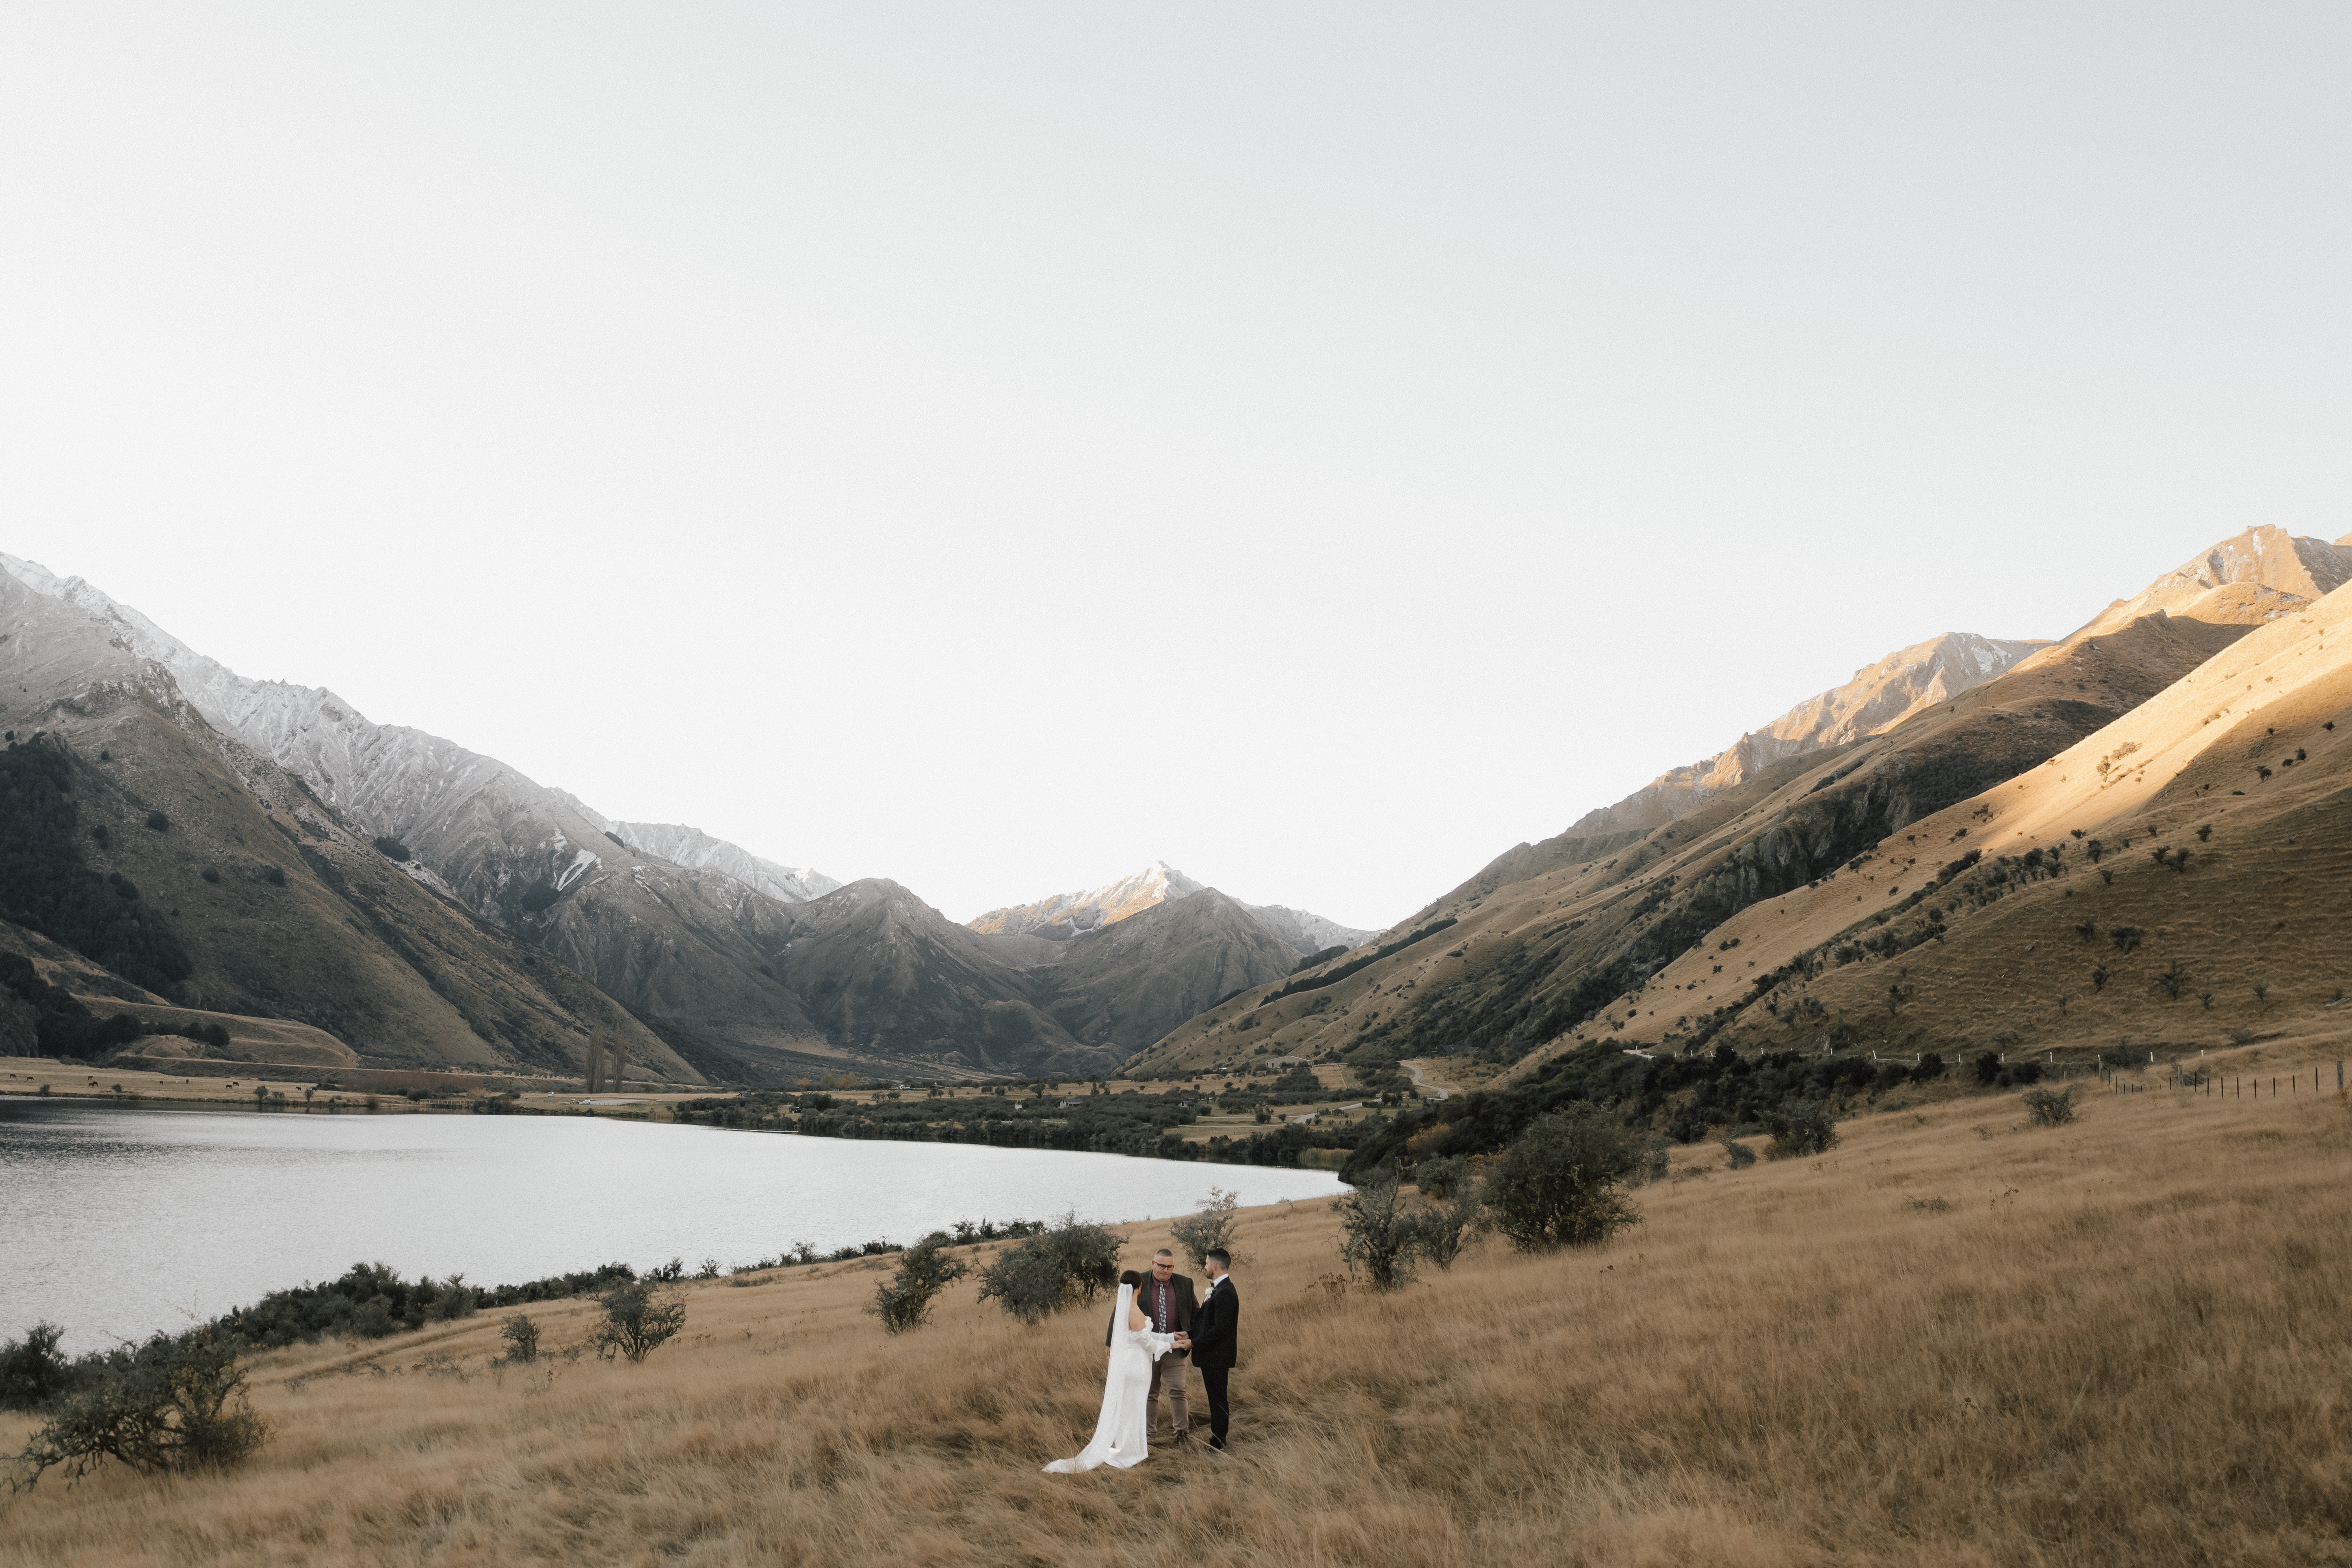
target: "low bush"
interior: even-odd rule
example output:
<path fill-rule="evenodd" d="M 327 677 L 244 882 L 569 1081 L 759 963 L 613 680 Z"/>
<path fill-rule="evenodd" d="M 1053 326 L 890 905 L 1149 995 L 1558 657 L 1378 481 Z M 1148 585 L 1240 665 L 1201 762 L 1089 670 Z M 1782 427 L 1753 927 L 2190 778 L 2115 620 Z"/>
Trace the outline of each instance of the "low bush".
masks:
<path fill-rule="evenodd" d="M 145 816 L 144 825 L 149 830 L 160 833 L 168 832 L 171 826 L 170 820 L 166 815 L 160 811 L 151 811 Z"/>
<path fill-rule="evenodd" d="M 1745 1169 L 1757 1163 L 1759 1158 L 1755 1152 L 1738 1140 L 1727 1134 L 1721 1141 L 1727 1152 L 1728 1168 L 1735 1170 Z"/>
<path fill-rule="evenodd" d="M 613 1289 L 599 1298 L 606 1316 L 591 1340 L 600 1359 L 610 1359 L 616 1354 L 636 1363 L 681 1331 L 688 1312 L 683 1292 L 648 1279 L 627 1282 Z"/>
<path fill-rule="evenodd" d="M 268 1439 L 269 1425 L 249 1407 L 235 1341 L 206 1327 L 176 1337 L 157 1333 L 142 1345 L 121 1349 L 98 1358 L 85 1385 L 56 1401 L 55 1413 L 16 1458 L 16 1487 L 28 1488 L 51 1468 L 62 1467 L 68 1479 L 79 1479 L 110 1458 L 146 1474 L 225 1468 L 249 1457 Z"/>
<path fill-rule="evenodd" d="M 373 847 L 387 858 L 399 863 L 406 863 L 414 859 L 414 856 L 405 845 L 396 838 L 389 837 L 377 837 L 373 841 Z"/>
<path fill-rule="evenodd" d="M 2074 1121 L 2075 1115 L 2075 1105 L 2071 1088 L 2065 1090 L 2031 1089 L 2021 1098 L 2034 1124 L 2042 1126 L 2060 1126 Z"/>
<path fill-rule="evenodd" d="M 1469 1162 L 1461 1156 L 1439 1156 L 1422 1159 L 1412 1168 L 1415 1183 L 1423 1197 L 1441 1201 L 1451 1198 L 1458 1186 L 1469 1176 Z"/>
<path fill-rule="evenodd" d="M 527 1314 L 516 1313 L 507 1317 L 501 1327 L 501 1337 L 507 1345 L 506 1361 L 514 1363 L 528 1363 L 537 1360 L 540 1331 L 535 1322 Z"/>
<path fill-rule="evenodd" d="M 1005 1311 L 1032 1325 L 1066 1305 L 1089 1305 L 1105 1293 L 1115 1293 L 1118 1286 L 1119 1251 L 1128 1240 L 1102 1226 L 1079 1220 L 1071 1210 L 1045 1231 L 1005 1251 L 981 1273 L 981 1300 L 997 1300 Z"/>
<path fill-rule="evenodd" d="M 1483 1190 L 1475 1178 L 1466 1173 L 1454 1184 L 1449 1195 L 1419 1210 L 1411 1217 L 1420 1255 L 1444 1270 L 1449 1270 L 1457 1258 L 1486 1223 Z"/>
<path fill-rule="evenodd" d="M 1819 1102 L 1793 1102 L 1779 1108 L 1765 1120 L 1772 1137 L 1765 1154 L 1771 1159 L 1799 1158 L 1820 1154 L 1835 1146 L 1838 1137 L 1827 1106 Z"/>
<path fill-rule="evenodd" d="M 1486 1202 L 1496 1227 L 1523 1251 L 1596 1243 L 1641 1220 L 1622 1192 L 1622 1181 L 1634 1166 L 1634 1153 L 1625 1146 L 1606 1113 L 1586 1102 L 1536 1119 L 1495 1165 L 1486 1188 Z"/>
<path fill-rule="evenodd" d="M 965 1264 L 946 1253 L 950 1238 L 943 1232 L 933 1232 L 902 1253 L 898 1272 L 877 1287 L 875 1301 L 867 1310 L 880 1320 L 885 1331 L 894 1334 L 908 1331 L 925 1323 L 936 1297 L 950 1284 L 971 1272 Z"/>

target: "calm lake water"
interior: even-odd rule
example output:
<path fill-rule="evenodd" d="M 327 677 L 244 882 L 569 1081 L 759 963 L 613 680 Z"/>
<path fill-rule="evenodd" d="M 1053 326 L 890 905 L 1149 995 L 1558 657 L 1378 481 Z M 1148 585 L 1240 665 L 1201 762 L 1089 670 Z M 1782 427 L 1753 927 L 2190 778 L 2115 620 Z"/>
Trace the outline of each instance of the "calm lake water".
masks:
<path fill-rule="evenodd" d="M 751 1263 L 804 1239 L 823 1250 L 877 1238 L 905 1242 L 961 1218 L 1044 1218 L 1075 1206 L 1083 1216 L 1112 1223 L 1189 1212 L 1213 1184 L 1238 1191 L 1246 1205 L 1341 1192 L 1332 1173 L 1078 1153 L 823 1139 L 579 1118 L 430 1115 L 344 1116 L 125 1110 L 0 1100 L 0 1339 L 45 1318 L 66 1326 L 68 1349 L 88 1350 L 252 1302 L 268 1290 L 336 1277 L 355 1261 L 388 1262 L 404 1275 L 460 1273 L 476 1284 L 517 1282 L 620 1259 L 642 1268 L 677 1258 Z"/>

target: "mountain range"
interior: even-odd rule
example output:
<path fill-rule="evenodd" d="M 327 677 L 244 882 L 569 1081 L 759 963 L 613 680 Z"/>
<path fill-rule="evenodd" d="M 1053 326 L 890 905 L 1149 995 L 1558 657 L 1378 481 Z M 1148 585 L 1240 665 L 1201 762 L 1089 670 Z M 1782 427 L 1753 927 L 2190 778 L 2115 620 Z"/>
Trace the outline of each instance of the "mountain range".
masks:
<path fill-rule="evenodd" d="M 2026 650 L 1959 690 L 1948 674 L 1938 704 L 1908 700 L 1885 722 L 1794 730 L 1822 745 L 1714 769 L 1720 782 L 1591 813 L 1556 838 L 1515 847 L 1360 952 L 1219 1004 L 1163 1037 L 1132 1070 L 1191 1070 L 1265 1057 L 1339 1059 L 1369 1068 L 1462 1051 L 1500 1066 L 1506 1086 L 1583 1043 L 1659 1051 L 1869 1046 L 1916 1053 L 2210 1035 L 2216 1045 L 2260 1028 L 2321 1029 L 2342 999 L 2352 939 L 2326 900 L 2352 855 L 2352 824 L 2340 816 L 2352 763 L 2352 647 L 2345 645 L 2352 548 L 2264 526 L 2249 530 L 2102 610 L 2073 634 L 2042 645 L 1948 637 L 1902 652 L 1794 712 L 1832 716 L 1921 679 L 1905 669 L 1951 649 Z"/>
<path fill-rule="evenodd" d="M 1386 932 L 1233 899 L 1160 861 L 1108 883 L 951 921 L 903 886 L 782 865 L 684 825 L 616 821 L 487 755 L 415 729 L 375 724 L 329 689 L 244 679 L 83 582 L 0 555 L 0 945 L 63 992 L 227 1023 L 230 1058 L 569 1074 L 601 1033 L 645 1075 L 682 1082 L 793 1083 L 846 1074 L 1081 1077 L 1306 1057 L 1371 1067 L 1467 1050 L 1521 1078 L 1582 1043 L 1658 1051 L 1868 1042 L 1895 1049 L 2043 1045 L 2087 1029 L 2302 1028 L 2342 1000 L 2342 930 L 2322 895 L 2352 843 L 2337 821 L 2352 688 L 2343 659 L 2352 548 L 2261 526 L 2224 541 L 2050 641 L 1949 633 L 1892 653 L 1731 744 L 1537 843 L 1519 843 Z M 22 1048 L 37 1028 L 35 998 L 0 987 L 0 1048 Z"/>
<path fill-rule="evenodd" d="M 1100 1074 L 1219 995 L 1293 966 L 1313 946 L 1362 935 L 1300 910 L 1243 907 L 1162 866 L 1119 885 L 1127 893 L 1062 900 L 1072 918 L 985 932 L 954 924 L 900 886 L 782 865 L 685 825 L 617 821 L 489 756 L 419 730 L 375 723 L 331 689 L 243 678 L 82 580 L 0 554 L 0 661 L 16 678 L 5 715 L 68 773 L 68 815 L 87 818 L 42 875 L 121 877 L 148 890 L 142 915 L 192 956 L 185 975 L 152 971 L 142 982 L 60 956 L 73 950 L 32 913 L 55 889 L 0 879 L 0 942 L 84 991 L 240 1016 L 248 1041 L 286 1037 L 262 1021 L 312 1025 L 371 1064 L 569 1071 L 603 1027 L 646 1074 L 686 1081 L 776 1083 L 843 1073 Z M 158 802 L 174 828 L 145 837 L 107 826 L 142 819 Z M 1171 921 L 1161 907 L 1180 899 L 1200 908 Z"/>

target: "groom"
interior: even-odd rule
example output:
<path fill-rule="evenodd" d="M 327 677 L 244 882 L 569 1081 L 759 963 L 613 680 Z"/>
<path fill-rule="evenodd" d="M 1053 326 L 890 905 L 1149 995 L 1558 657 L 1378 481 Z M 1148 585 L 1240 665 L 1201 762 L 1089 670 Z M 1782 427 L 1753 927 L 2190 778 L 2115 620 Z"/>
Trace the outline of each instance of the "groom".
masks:
<path fill-rule="evenodd" d="M 1229 1427 L 1228 1377 L 1236 1362 L 1238 1296 L 1229 1273 L 1230 1256 L 1220 1248 L 1205 1254 L 1204 1264 L 1211 1279 L 1210 1289 L 1193 1315 L 1190 1331 L 1179 1343 L 1191 1352 L 1192 1363 L 1201 1370 L 1210 1408 L 1210 1448 L 1223 1451 Z"/>

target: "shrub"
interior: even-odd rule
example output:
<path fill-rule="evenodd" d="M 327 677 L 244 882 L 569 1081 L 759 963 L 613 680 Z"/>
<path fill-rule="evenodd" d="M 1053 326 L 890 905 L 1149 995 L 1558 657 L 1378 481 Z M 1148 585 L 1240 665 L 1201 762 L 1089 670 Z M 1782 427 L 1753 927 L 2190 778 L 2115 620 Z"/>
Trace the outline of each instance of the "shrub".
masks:
<path fill-rule="evenodd" d="M 501 1328 L 501 1337 L 508 1346 L 506 1361 L 515 1363 L 528 1363 L 537 1360 L 540 1331 L 534 1321 L 527 1314 L 514 1313 L 506 1318 Z"/>
<path fill-rule="evenodd" d="M 1423 1158 L 1413 1168 L 1415 1183 L 1423 1197 L 1442 1201 L 1452 1197 L 1458 1187 L 1468 1176 L 1469 1167 L 1467 1160 L 1459 1156 Z"/>
<path fill-rule="evenodd" d="M 1235 1247 L 1237 1194 L 1213 1186 L 1207 1197 L 1197 1205 L 1198 1213 L 1174 1220 L 1170 1227 L 1174 1238 L 1197 1268 L 1205 1268 L 1205 1255 L 1212 1250 L 1224 1250 L 1231 1262 L 1238 1262 L 1241 1255 Z"/>
<path fill-rule="evenodd" d="M 1066 1305 L 1087 1305 L 1106 1292 L 1117 1292 L 1119 1251 L 1128 1240 L 1099 1225 L 1079 1220 L 1071 1210 L 1042 1233 L 1004 1252 L 981 1273 L 980 1300 L 997 1300 L 1006 1311 L 1031 1325 Z"/>
<path fill-rule="evenodd" d="M 377 837 L 373 841 L 373 847 L 386 858 L 397 863 L 406 863 L 414 859 L 414 856 L 404 844 L 396 838 L 389 837 Z"/>
<path fill-rule="evenodd" d="M 1989 1050 L 1981 1052 L 1974 1058 L 1970 1065 L 1976 1082 L 1980 1086 L 1990 1086 L 1999 1075 L 2002 1065 L 1998 1053 Z"/>
<path fill-rule="evenodd" d="M 471 1316 L 478 1308 L 478 1292 L 462 1282 L 462 1275 L 454 1274 L 437 1289 L 432 1289 L 429 1280 L 419 1279 L 420 1289 L 432 1291 L 424 1310 L 426 1322 L 446 1321 Z"/>
<path fill-rule="evenodd" d="M 1403 1210 L 1399 1175 L 1393 1164 L 1380 1167 L 1334 1205 L 1343 1232 L 1340 1254 L 1351 1276 L 1362 1273 L 1376 1290 L 1393 1291 L 1410 1282 L 1421 1248 L 1417 1225 Z"/>
<path fill-rule="evenodd" d="M 28 1410 L 39 1407 L 68 1390 L 73 1376 L 72 1363 L 56 1349 L 64 1332 L 58 1324 L 41 1321 L 27 1331 L 23 1339 L 0 1343 L 0 1409 Z"/>
<path fill-rule="evenodd" d="M 1745 1169 L 1757 1163 L 1758 1156 L 1754 1151 L 1732 1136 L 1727 1134 L 1720 1140 L 1727 1152 L 1728 1168 L 1735 1170 Z"/>
<path fill-rule="evenodd" d="M 683 1293 L 648 1279 L 623 1283 L 600 1297 L 606 1317 L 592 1340 L 601 1359 L 610 1359 L 615 1352 L 636 1363 L 680 1331 L 687 1316 Z"/>
<path fill-rule="evenodd" d="M 142 1345 L 118 1350 L 100 1358 L 87 1387 L 64 1397 L 16 1459 L 30 1487 L 50 1468 L 62 1466 L 69 1480 L 79 1478 L 110 1458 L 145 1473 L 226 1468 L 251 1456 L 268 1439 L 269 1426 L 249 1407 L 234 1342 L 206 1327 L 177 1337 L 156 1334 Z"/>
<path fill-rule="evenodd" d="M 2071 1089 L 2060 1091 L 2040 1089 L 2031 1089 L 2021 1098 L 2036 1126 L 2060 1126 L 2073 1121 L 2076 1113 Z"/>
<path fill-rule="evenodd" d="M 1496 1164 L 1486 1188 L 1486 1201 L 1496 1227 L 1522 1250 L 1543 1250 L 1560 1246 L 1594 1244 L 1641 1220 L 1621 1188 L 1635 1160 L 1600 1108 L 1583 1102 L 1537 1119 Z"/>
<path fill-rule="evenodd" d="M 1764 1120 L 1773 1135 L 1766 1152 L 1768 1158 L 1781 1159 L 1812 1156 L 1824 1152 L 1837 1144 L 1837 1133 L 1826 1106 L 1820 1102 L 1790 1101 L 1775 1108 Z"/>
<path fill-rule="evenodd" d="M 218 884 L 222 879 L 216 868 L 206 867 L 200 873 L 202 879 L 211 884 Z"/>
<path fill-rule="evenodd" d="M 171 826 L 169 817 L 162 811 L 151 811 L 145 816 L 144 825 L 149 830 L 160 833 L 167 832 Z"/>
<path fill-rule="evenodd" d="M 1929 1052 L 1923 1054 L 1909 1076 L 1916 1081 L 1925 1082 L 1942 1077 L 1947 1068 L 1939 1053 Z"/>
<path fill-rule="evenodd" d="M 1413 1214 L 1412 1220 L 1420 1254 L 1443 1270 L 1449 1270 L 1456 1258 L 1486 1224 L 1484 1195 L 1476 1180 L 1466 1174 L 1454 1183 L 1449 1196 Z"/>
<path fill-rule="evenodd" d="M 275 865 L 266 865 L 260 868 L 257 875 L 260 880 L 270 885 L 282 888 L 286 885 L 287 880 L 284 869 Z"/>
<path fill-rule="evenodd" d="M 935 1298 L 949 1285 L 969 1274 L 968 1267 L 944 1251 L 950 1242 L 946 1233 L 934 1231 L 904 1252 L 897 1273 L 877 1287 L 875 1301 L 866 1310 L 878 1317 L 886 1332 L 896 1334 L 919 1327 L 927 1321 Z"/>

